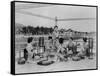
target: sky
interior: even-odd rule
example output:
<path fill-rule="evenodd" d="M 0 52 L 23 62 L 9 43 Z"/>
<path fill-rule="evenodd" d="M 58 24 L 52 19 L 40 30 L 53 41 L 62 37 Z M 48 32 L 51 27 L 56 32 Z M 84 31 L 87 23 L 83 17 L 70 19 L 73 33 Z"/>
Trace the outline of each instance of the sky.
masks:
<path fill-rule="evenodd" d="M 77 31 L 88 32 L 95 32 L 96 30 L 96 8 L 94 7 L 88 7 L 78 6 L 62 5 L 57 5 L 45 4 L 29 3 L 22 3 L 16 2 L 15 7 L 15 22 L 17 23 L 24 24 L 26 26 L 30 25 L 35 27 L 38 26 L 50 27 L 54 27 L 55 25 L 55 17 L 57 17 L 57 19 L 70 19 L 72 20 L 57 21 L 57 24 L 60 30 L 62 28 L 67 29 L 72 29 Z M 84 20 L 80 20 L 81 18 L 85 18 Z M 86 18 L 90 18 L 91 19 L 86 19 Z"/>

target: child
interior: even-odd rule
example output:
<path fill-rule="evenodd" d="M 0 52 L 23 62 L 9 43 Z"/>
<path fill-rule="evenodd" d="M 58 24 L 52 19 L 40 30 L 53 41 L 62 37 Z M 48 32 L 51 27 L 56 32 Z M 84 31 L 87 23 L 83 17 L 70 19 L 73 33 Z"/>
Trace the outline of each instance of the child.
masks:
<path fill-rule="evenodd" d="M 48 41 L 45 45 L 47 49 L 51 49 L 53 45 L 53 41 L 52 36 L 49 36 L 48 39 Z"/>
<path fill-rule="evenodd" d="M 52 55 L 50 54 L 54 52 L 53 47 L 53 43 L 52 36 L 49 36 L 48 38 L 48 42 L 45 44 L 46 48 L 45 54 L 44 54 L 46 58 L 47 56 L 47 60 L 49 58 L 50 60 L 49 55 Z"/>

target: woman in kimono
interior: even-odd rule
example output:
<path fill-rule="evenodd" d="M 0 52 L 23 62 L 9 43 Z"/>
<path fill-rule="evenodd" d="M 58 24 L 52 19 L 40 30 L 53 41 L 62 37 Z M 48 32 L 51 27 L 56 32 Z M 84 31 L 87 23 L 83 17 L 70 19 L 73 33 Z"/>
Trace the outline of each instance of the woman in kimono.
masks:
<path fill-rule="evenodd" d="M 68 50 L 68 54 L 73 55 L 75 55 L 77 52 L 77 47 L 75 42 L 74 42 L 72 37 L 71 37 L 68 42 L 67 46 Z"/>
<path fill-rule="evenodd" d="M 83 57 L 81 56 L 86 57 L 84 56 L 89 57 L 90 57 L 90 53 L 89 44 L 87 40 L 87 38 L 83 38 L 83 43 L 81 45 L 81 50 L 78 55 L 78 56 Z"/>
<path fill-rule="evenodd" d="M 57 52 L 58 40 L 59 35 L 58 26 L 56 26 L 55 25 L 54 30 L 52 34 L 53 41 L 53 45 L 55 48 L 56 52 Z"/>
<path fill-rule="evenodd" d="M 27 41 L 26 52 L 27 50 L 28 56 L 27 61 L 29 64 L 32 60 L 33 54 L 33 45 L 32 47 L 33 41 L 32 43 L 33 39 L 32 37 L 29 37 Z"/>

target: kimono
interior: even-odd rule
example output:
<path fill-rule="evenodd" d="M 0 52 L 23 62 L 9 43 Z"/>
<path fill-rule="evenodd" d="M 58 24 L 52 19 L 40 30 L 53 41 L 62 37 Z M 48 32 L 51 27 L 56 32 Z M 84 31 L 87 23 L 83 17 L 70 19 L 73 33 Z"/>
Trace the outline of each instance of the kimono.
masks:
<path fill-rule="evenodd" d="M 58 31 L 54 31 L 52 35 L 53 39 L 53 45 L 55 49 L 56 53 L 57 51 L 58 47 L 57 49 L 58 45 L 58 41 L 59 33 Z"/>
<path fill-rule="evenodd" d="M 26 49 L 28 52 L 28 56 L 27 60 L 29 63 L 32 59 L 33 55 L 33 47 L 31 43 L 28 43 L 26 47 Z"/>
<path fill-rule="evenodd" d="M 77 47 L 75 42 L 73 40 L 72 42 L 68 42 L 67 49 L 68 47 L 68 53 L 71 54 L 76 54 L 77 52 Z"/>
<path fill-rule="evenodd" d="M 83 42 L 81 45 L 81 51 L 79 53 L 80 55 L 89 57 L 90 55 L 90 51 L 88 42 Z"/>

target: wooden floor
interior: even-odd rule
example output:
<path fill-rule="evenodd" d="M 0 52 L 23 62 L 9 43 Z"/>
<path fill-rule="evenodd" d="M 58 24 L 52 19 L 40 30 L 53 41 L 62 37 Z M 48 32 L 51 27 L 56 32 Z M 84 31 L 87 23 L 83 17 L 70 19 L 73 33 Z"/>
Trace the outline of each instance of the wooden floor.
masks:
<path fill-rule="evenodd" d="M 16 63 L 15 72 L 16 74 L 23 73 L 29 73 L 42 72 L 58 71 L 63 71 L 67 70 L 65 71 L 74 70 L 87 69 L 95 69 L 96 67 L 96 57 L 95 57 L 91 60 L 87 58 L 83 60 L 77 61 L 72 61 L 71 59 L 66 62 L 56 62 L 50 65 L 46 66 L 41 66 L 36 64 L 35 62 L 31 63 L 27 63 L 23 65 L 20 65 Z"/>

